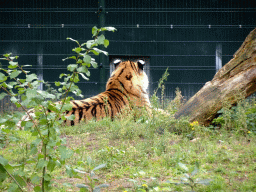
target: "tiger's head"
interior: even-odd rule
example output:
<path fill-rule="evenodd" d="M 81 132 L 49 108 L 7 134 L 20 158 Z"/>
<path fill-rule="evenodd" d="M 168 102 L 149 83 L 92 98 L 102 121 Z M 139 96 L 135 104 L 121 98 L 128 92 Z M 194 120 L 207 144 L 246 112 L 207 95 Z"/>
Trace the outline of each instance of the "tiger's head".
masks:
<path fill-rule="evenodd" d="M 116 60 L 115 62 L 114 60 L 115 70 L 112 72 L 111 76 L 108 81 L 106 86 L 106 90 L 115 89 L 123 89 L 124 91 L 137 96 L 147 94 L 147 90 L 149 82 L 148 83 L 148 78 L 144 70 L 145 61 L 141 60 L 136 61 L 138 62 L 126 61 L 122 62 L 121 60 Z"/>

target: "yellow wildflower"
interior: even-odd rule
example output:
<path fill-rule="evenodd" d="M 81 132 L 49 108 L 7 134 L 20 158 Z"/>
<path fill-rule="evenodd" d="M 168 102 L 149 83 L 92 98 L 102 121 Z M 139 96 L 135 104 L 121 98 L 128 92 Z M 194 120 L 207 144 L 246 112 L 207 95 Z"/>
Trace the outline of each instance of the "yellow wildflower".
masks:
<path fill-rule="evenodd" d="M 252 132 L 249 131 L 246 133 L 250 134 Z"/>
<path fill-rule="evenodd" d="M 190 123 L 190 126 L 198 126 L 199 124 L 199 122 L 197 121 L 192 121 L 194 122 Z"/>
<path fill-rule="evenodd" d="M 148 188 L 147 184 L 142 184 L 143 187 Z"/>

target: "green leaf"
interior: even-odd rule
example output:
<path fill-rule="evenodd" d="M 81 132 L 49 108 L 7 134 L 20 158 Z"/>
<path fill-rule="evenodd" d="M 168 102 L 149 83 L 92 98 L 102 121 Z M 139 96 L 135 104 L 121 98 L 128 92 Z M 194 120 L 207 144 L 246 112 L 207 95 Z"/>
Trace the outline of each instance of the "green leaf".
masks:
<path fill-rule="evenodd" d="M 73 185 L 69 183 L 63 183 L 63 186 L 71 188 L 72 186 L 73 188 Z"/>
<path fill-rule="evenodd" d="M 88 80 L 90 79 L 86 77 L 83 73 L 79 73 L 79 76 L 80 74 L 82 78 L 86 80 Z M 89 72 L 89 71 L 88 70 L 88 72 Z"/>
<path fill-rule="evenodd" d="M 203 179 L 205 180 L 201 180 L 194 183 L 196 183 L 205 185 L 209 185 L 212 180 L 210 179 Z"/>
<path fill-rule="evenodd" d="M 39 159 L 37 166 L 38 169 L 42 169 L 42 168 L 47 166 L 48 162 L 47 161 L 43 159 Z"/>
<path fill-rule="evenodd" d="M 76 83 L 79 82 L 79 74 L 78 76 L 77 72 L 71 80 L 72 81 Z M 72 88 L 71 87 L 71 89 L 72 89 Z"/>
<path fill-rule="evenodd" d="M 1 165 L 6 166 L 8 164 L 8 160 L 7 160 L 0 155 L 0 163 Z"/>
<path fill-rule="evenodd" d="M 95 68 L 99 67 L 98 66 L 98 65 L 95 61 L 91 61 L 92 66 Z"/>
<path fill-rule="evenodd" d="M 50 159 L 47 166 L 47 171 L 48 169 L 51 173 L 53 171 L 56 165 L 56 162 L 54 160 Z"/>
<path fill-rule="evenodd" d="M 2 164 L 0 164 L 0 183 L 2 183 L 7 177 L 6 171 Z M 1 155 L 0 157 L 1 159 Z"/>
<path fill-rule="evenodd" d="M 98 53 L 102 53 L 106 55 L 107 57 L 108 53 L 108 52 L 101 50 L 97 48 L 93 48 L 92 52 L 93 50 L 96 51 Z"/>
<path fill-rule="evenodd" d="M 7 94 L 3 92 L 0 94 L 0 100 L 2 100 Z"/>
<path fill-rule="evenodd" d="M 93 163 L 92 159 L 89 155 L 87 158 L 87 162 L 89 166 Z"/>
<path fill-rule="evenodd" d="M 83 184 L 76 184 L 76 187 L 80 188 L 84 188 L 89 189 L 89 187 Z"/>
<path fill-rule="evenodd" d="M 98 28 L 95 26 L 92 28 L 92 35 L 95 36 L 97 35 Z"/>
<path fill-rule="evenodd" d="M 66 173 L 70 176 L 68 177 L 73 177 L 74 173 L 73 175 L 73 170 L 70 166 L 66 165 Z"/>
<path fill-rule="evenodd" d="M 75 115 L 69 115 L 71 116 L 66 116 L 66 119 L 71 121 L 74 120 L 75 120 Z"/>
<path fill-rule="evenodd" d="M 109 44 L 109 40 L 105 39 L 104 42 L 104 47 L 107 48 Z"/>
<path fill-rule="evenodd" d="M 29 99 L 32 98 L 36 97 L 37 95 L 37 91 L 38 90 L 28 89 L 26 93 L 26 95 Z"/>
<path fill-rule="evenodd" d="M 18 188 L 18 185 L 14 183 L 11 183 L 8 189 L 8 192 L 17 192 Z"/>
<path fill-rule="evenodd" d="M 8 57 L 13 53 L 9 53 L 7 54 L 2 55 L 7 58 Z"/>
<path fill-rule="evenodd" d="M 96 42 L 101 45 L 102 44 L 104 44 L 105 36 L 103 34 L 101 35 L 97 38 Z"/>
<path fill-rule="evenodd" d="M 78 68 L 77 71 L 81 73 L 87 73 L 88 72 L 88 68 L 86 66 L 82 66 Z"/>
<path fill-rule="evenodd" d="M 68 75 L 63 73 L 61 74 L 60 74 L 59 78 L 63 78 L 61 77 L 66 76 Z"/>
<path fill-rule="evenodd" d="M 76 56 L 72 56 L 67 58 L 72 59 L 76 60 Z"/>
<path fill-rule="evenodd" d="M 33 122 L 29 121 L 27 121 L 25 125 L 26 130 L 27 129 L 33 126 L 34 125 Z"/>
<path fill-rule="evenodd" d="M 100 29 L 102 30 L 100 31 L 110 31 L 115 32 L 117 29 L 113 27 L 104 27 Z"/>
<path fill-rule="evenodd" d="M 17 66 L 18 64 L 18 62 L 9 61 L 11 62 L 8 63 L 12 66 Z"/>
<path fill-rule="evenodd" d="M 18 102 L 18 99 L 17 98 L 13 96 L 13 98 L 12 96 L 10 100 L 13 102 L 11 103 L 14 103 Z"/>
<path fill-rule="evenodd" d="M 7 119 L 3 118 L 0 118 L 0 123 L 4 123 L 8 120 Z"/>
<path fill-rule="evenodd" d="M 29 82 L 34 81 L 32 80 L 37 79 L 37 75 L 35 74 L 29 74 L 31 75 L 26 75 L 26 81 Z"/>
<path fill-rule="evenodd" d="M 180 168 L 187 172 L 188 172 L 188 169 L 186 165 L 182 163 L 179 162 L 178 164 Z"/>
<path fill-rule="evenodd" d="M 46 174 L 44 177 L 45 180 L 47 181 L 51 181 L 51 177 L 50 174 Z"/>
<path fill-rule="evenodd" d="M 76 64 L 69 64 L 67 67 L 68 70 L 72 72 L 79 66 Z"/>
<path fill-rule="evenodd" d="M 74 169 L 74 171 L 80 173 L 85 174 L 87 173 L 83 171 L 78 169 Z"/>
<path fill-rule="evenodd" d="M 16 77 L 22 72 L 20 71 L 15 70 L 11 72 L 10 77 L 11 79 Z"/>
<path fill-rule="evenodd" d="M 89 64 L 91 61 L 91 56 L 87 55 L 83 58 L 83 61 L 87 64 Z"/>
<path fill-rule="evenodd" d="M 14 175 L 15 180 L 19 183 L 19 185 L 23 187 L 23 186 L 27 185 L 26 184 L 22 177 L 18 175 Z"/>
<path fill-rule="evenodd" d="M 98 45 L 95 41 L 96 40 L 89 40 L 86 42 L 86 46 L 89 50 L 90 49 L 95 46 L 99 46 Z"/>
<path fill-rule="evenodd" d="M 196 166 L 192 172 L 191 171 L 191 176 L 193 176 L 197 174 L 199 169 L 198 169 Z"/>
<path fill-rule="evenodd" d="M 197 174 L 199 170 L 199 163 L 197 161 L 196 164 L 192 172 L 191 171 L 191 176 L 193 176 Z"/>
<path fill-rule="evenodd" d="M 106 164 L 102 164 L 96 167 L 91 171 L 93 171 L 106 167 Z"/>
<path fill-rule="evenodd" d="M 100 192 L 101 191 L 100 188 L 95 188 L 94 187 L 93 192 Z"/>
<path fill-rule="evenodd" d="M 99 52 L 98 52 L 94 50 L 90 50 L 90 52 L 91 52 L 95 55 L 99 55 Z"/>
<path fill-rule="evenodd" d="M 70 103 L 66 103 L 68 104 L 63 105 L 62 112 L 67 111 L 73 110 L 72 109 L 73 105 Z"/>
<path fill-rule="evenodd" d="M 102 184 L 97 186 L 96 186 L 93 191 L 96 189 L 99 189 L 105 187 L 109 187 L 109 185 L 107 184 Z"/>
<path fill-rule="evenodd" d="M 77 43 L 79 45 L 78 41 L 74 39 L 68 37 L 65 39 L 73 41 Z"/>
<path fill-rule="evenodd" d="M 61 84 L 58 80 L 58 83 L 56 80 L 55 82 L 55 86 L 60 86 Z"/>
<path fill-rule="evenodd" d="M 14 81 L 12 83 L 11 81 L 8 85 L 8 89 L 10 87 L 11 90 L 15 84 L 16 86 L 18 83 Z"/>
<path fill-rule="evenodd" d="M 48 122 L 48 120 L 46 119 L 42 119 L 39 121 L 40 125 L 46 125 Z"/>
<path fill-rule="evenodd" d="M 32 67 L 32 65 L 23 65 L 20 67 Z"/>
<path fill-rule="evenodd" d="M 34 191 L 37 192 L 41 192 L 42 191 L 40 187 L 41 186 L 36 186 L 35 188 L 34 186 Z"/>
<path fill-rule="evenodd" d="M 77 47 L 73 49 L 71 50 L 77 53 L 80 53 L 83 49 L 79 47 Z"/>
<path fill-rule="evenodd" d="M 60 146 L 59 149 L 61 157 L 61 159 L 62 161 L 67 159 L 71 157 L 73 155 L 73 151 L 64 146 Z"/>
<path fill-rule="evenodd" d="M 7 80 L 7 78 L 4 74 L 0 72 L 0 82 L 3 82 Z"/>

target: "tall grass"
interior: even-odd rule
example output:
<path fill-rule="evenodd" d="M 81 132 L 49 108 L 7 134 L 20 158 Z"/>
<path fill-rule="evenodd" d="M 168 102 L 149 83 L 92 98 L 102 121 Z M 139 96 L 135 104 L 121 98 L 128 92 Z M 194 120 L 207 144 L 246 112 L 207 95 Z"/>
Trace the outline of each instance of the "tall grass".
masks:
<path fill-rule="evenodd" d="M 163 115 L 161 111 L 154 111 L 151 116 L 142 108 L 127 109 L 115 119 L 105 118 L 99 121 L 90 121 L 86 124 L 82 124 L 72 127 L 61 127 L 61 133 L 67 137 L 66 145 L 75 151 L 74 155 L 67 163 L 74 168 L 85 172 L 91 167 L 87 166 L 88 157 L 92 158 L 91 166 L 95 167 L 101 164 L 107 165 L 97 172 L 98 179 L 97 183 L 107 183 L 111 186 L 101 191 L 182 191 L 188 191 L 192 185 L 194 191 L 254 191 L 256 187 L 255 159 L 256 153 L 255 127 L 256 105 L 255 99 L 239 101 L 237 105 L 232 107 L 226 103 L 225 107 L 221 110 L 218 118 L 214 120 L 215 124 L 208 127 L 201 126 L 196 122 L 189 122 L 187 118 L 175 120 L 172 115 Z M 7 158 L 14 164 L 18 164 L 26 155 L 26 139 L 30 138 L 25 134 L 23 138 L 15 141 L 11 140 L 11 133 L 6 133 L 2 128 L 0 134 L 1 142 L 6 144 L 0 149 L 0 154 L 8 154 Z M 67 178 L 64 168 L 54 171 L 55 178 L 53 191 L 78 191 L 76 184 L 90 182 L 74 174 L 74 178 Z M 177 90 L 175 99 L 171 101 L 165 101 L 165 108 L 169 114 L 174 114 L 182 104 L 182 94 Z M 184 177 L 191 176 L 196 161 L 199 165 L 198 172 L 192 178 L 193 182 L 188 185 L 182 184 Z M 5 191 L 8 185 L 6 180 L 0 187 L 0 191 Z M 27 174 L 32 174 L 35 168 L 27 166 Z M 200 181 L 207 181 L 210 179 L 208 185 L 201 185 Z M 180 168 L 182 164 L 186 165 L 187 169 Z"/>

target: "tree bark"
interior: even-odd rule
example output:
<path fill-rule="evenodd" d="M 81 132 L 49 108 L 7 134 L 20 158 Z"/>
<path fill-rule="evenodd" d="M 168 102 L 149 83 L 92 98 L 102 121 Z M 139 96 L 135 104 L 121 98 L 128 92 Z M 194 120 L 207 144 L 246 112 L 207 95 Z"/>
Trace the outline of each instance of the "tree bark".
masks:
<path fill-rule="evenodd" d="M 231 104 L 237 104 L 238 98 L 234 95 L 237 93 L 243 94 L 245 98 L 256 92 L 256 29 L 250 32 L 250 33 L 245 40 L 242 45 L 234 55 L 232 59 L 217 72 L 212 80 L 208 82 L 191 98 L 185 103 L 179 111 L 175 113 L 175 118 L 179 118 L 182 116 L 189 116 L 191 122 L 196 121 L 203 125 L 209 125 L 216 115 L 219 110 L 223 107 L 223 102 L 227 101 Z"/>

